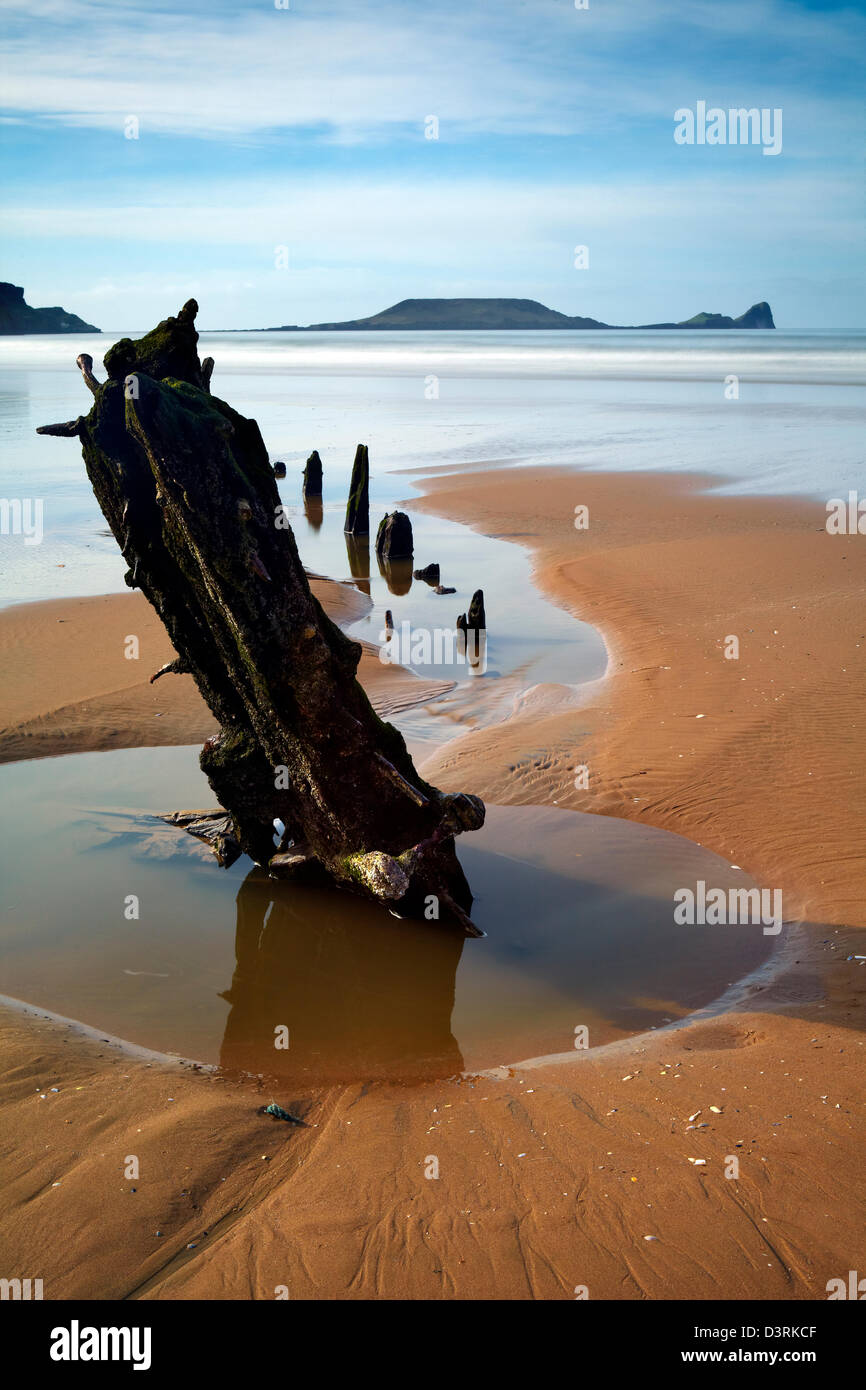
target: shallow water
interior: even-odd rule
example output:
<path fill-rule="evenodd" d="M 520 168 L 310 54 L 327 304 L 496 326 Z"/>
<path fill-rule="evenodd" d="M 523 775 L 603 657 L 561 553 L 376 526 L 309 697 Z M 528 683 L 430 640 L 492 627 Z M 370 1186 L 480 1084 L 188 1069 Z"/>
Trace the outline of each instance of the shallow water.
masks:
<path fill-rule="evenodd" d="M 409 482 L 383 476 L 398 468 L 464 468 L 484 462 L 559 464 L 609 470 L 706 471 L 726 488 L 744 492 L 798 492 L 820 500 L 862 487 L 863 434 L 866 423 L 866 334 L 729 332 L 293 334 L 289 333 L 201 334 L 200 353 L 215 356 L 214 391 L 246 415 L 257 418 L 272 459 L 284 459 L 291 475 L 283 496 L 296 501 L 303 460 L 316 447 L 325 464 L 326 498 L 344 503 L 355 445 L 369 444 L 376 508 L 408 494 Z M 91 494 L 76 441 L 36 436 L 37 425 L 73 418 L 89 407 L 89 397 L 73 362 L 78 351 L 91 352 L 100 377 L 102 355 L 121 332 L 93 336 L 0 338 L 0 497 L 43 499 L 44 543 L 25 548 L 21 537 L 0 535 L 0 602 L 122 590 L 124 566 Z M 725 378 L 738 376 L 739 399 L 726 398 Z M 301 556 L 315 569 L 314 547 Z"/>
<path fill-rule="evenodd" d="M 422 513 L 412 513 L 415 560 L 392 565 L 386 573 L 376 560 L 374 537 L 362 541 L 344 536 L 345 501 L 324 498 L 322 512 L 310 520 L 302 503 L 290 503 L 285 480 L 280 491 L 304 560 L 310 571 L 342 579 L 364 574 L 355 585 L 373 601 L 369 613 L 346 629 L 351 636 L 381 648 L 386 641 L 385 614 L 390 610 L 396 636 L 387 648 L 396 663 L 408 666 L 425 680 L 454 681 L 458 687 L 433 704 L 405 712 L 398 720 L 403 733 L 415 742 L 436 743 L 508 713 L 517 694 L 540 680 L 575 686 L 603 675 L 607 662 L 605 646 L 597 630 L 547 601 L 533 584 L 528 554 L 508 542 L 470 532 L 465 526 Z M 465 613 L 476 588 L 484 589 L 487 629 L 478 661 L 469 661 L 454 632 L 458 614 Z M 424 581 L 413 579 L 413 570 L 434 561 L 440 564 L 442 584 L 457 589 L 454 595 L 439 595 Z M 371 502 L 371 518 L 387 508 Z"/>
<path fill-rule="evenodd" d="M 488 936 L 475 942 L 446 927 L 406 921 L 350 895 L 274 882 L 245 859 L 225 873 L 201 844 L 152 818 L 157 811 L 213 803 L 197 764 L 197 748 L 166 748 L 83 755 L 0 767 L 0 798 L 15 809 L 0 843 L 0 992 L 64 1014 L 151 1048 L 280 1078 L 284 1085 L 383 1078 L 410 1080 L 483 1068 L 574 1047 L 576 1028 L 587 1028 L 590 1047 L 679 1017 L 713 999 L 768 956 L 773 941 L 758 926 L 682 927 L 673 923 L 673 892 L 702 878 L 712 887 L 751 887 L 748 877 L 684 838 L 632 823 L 549 808 L 490 808 L 485 829 L 459 840 L 459 853 L 476 897 L 472 915 Z M 275 1028 L 289 1028 L 289 1050 L 274 1048 Z M 124 916 L 130 894 L 138 898 L 138 919 Z"/>

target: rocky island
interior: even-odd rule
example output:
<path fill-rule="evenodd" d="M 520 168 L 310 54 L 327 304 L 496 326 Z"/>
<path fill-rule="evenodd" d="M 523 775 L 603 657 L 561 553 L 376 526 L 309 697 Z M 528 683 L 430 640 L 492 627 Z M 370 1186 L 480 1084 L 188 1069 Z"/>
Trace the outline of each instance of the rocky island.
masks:
<path fill-rule="evenodd" d="M 625 330 L 626 325 L 612 325 L 587 317 L 565 315 L 534 300 L 509 298 L 446 298 L 442 299 L 406 299 L 370 317 L 348 321 L 314 324 L 303 330 L 297 325 L 283 325 L 265 331 L 355 331 L 583 330 Z M 753 305 L 743 314 L 736 318 L 716 313 L 702 312 L 683 322 L 667 322 L 629 326 L 641 329 L 775 329 L 771 306 L 763 301 Z"/>
<path fill-rule="evenodd" d="M 0 282 L 0 334 L 5 335 L 87 332 L 98 333 L 99 329 L 60 307 L 33 308 L 24 301 L 24 288 L 6 282 Z"/>

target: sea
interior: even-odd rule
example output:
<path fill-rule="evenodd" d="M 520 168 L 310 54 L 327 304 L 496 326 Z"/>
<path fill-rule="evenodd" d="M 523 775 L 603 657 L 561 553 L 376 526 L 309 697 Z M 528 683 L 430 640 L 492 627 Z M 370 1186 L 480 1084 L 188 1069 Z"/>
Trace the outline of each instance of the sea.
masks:
<path fill-rule="evenodd" d="M 866 490 L 866 333 L 647 331 L 604 332 L 201 333 L 200 353 L 216 359 L 212 390 L 259 424 L 272 459 L 285 461 L 288 475 L 280 490 L 288 508 L 299 501 L 303 461 L 316 448 L 324 463 L 326 517 L 343 509 L 355 446 L 362 441 L 370 448 L 373 512 L 413 495 L 412 472 L 537 464 L 621 471 L 661 470 L 706 472 L 719 492 L 802 494 L 820 501 Z M 140 335 L 142 328 L 91 335 L 0 337 L 0 498 L 42 500 L 43 543 L 25 546 L 20 536 L 0 535 L 0 604 L 73 594 L 105 593 L 123 589 L 123 565 L 89 488 L 77 441 L 35 435 L 37 426 L 86 414 L 90 399 L 74 363 L 78 352 L 89 352 L 99 376 L 103 352 L 119 337 Z M 297 527 L 301 555 L 309 568 L 328 573 L 340 557 L 341 529 L 326 525 Z"/>

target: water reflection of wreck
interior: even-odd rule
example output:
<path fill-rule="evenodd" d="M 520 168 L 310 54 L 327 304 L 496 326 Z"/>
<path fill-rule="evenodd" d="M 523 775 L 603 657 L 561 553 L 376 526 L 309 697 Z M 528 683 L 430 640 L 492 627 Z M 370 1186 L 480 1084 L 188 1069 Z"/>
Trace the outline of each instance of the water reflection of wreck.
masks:
<path fill-rule="evenodd" d="M 413 578 L 412 559 L 401 558 L 393 559 L 387 559 L 377 554 L 378 569 L 390 592 L 398 597 L 408 594 L 412 586 Z"/>
<path fill-rule="evenodd" d="M 346 533 L 345 537 L 350 573 L 358 589 L 369 597 L 371 593 L 370 578 L 370 545 L 368 536 L 356 536 Z"/>
<path fill-rule="evenodd" d="M 323 889 L 275 882 L 257 868 L 243 882 L 237 897 L 236 965 L 230 989 L 222 995 L 231 1005 L 221 1052 L 221 1065 L 228 1070 L 261 1073 L 316 1084 L 378 1079 L 418 1080 L 455 1075 L 463 1069 L 463 1058 L 451 1031 L 456 975 L 465 937 L 450 926 L 399 920 L 373 902 Z M 288 1029 L 288 1049 L 274 1045 Z"/>
<path fill-rule="evenodd" d="M 306 497 L 304 500 L 304 514 L 309 525 L 315 531 L 320 530 L 323 523 L 324 512 L 322 499 L 314 497 Z"/>

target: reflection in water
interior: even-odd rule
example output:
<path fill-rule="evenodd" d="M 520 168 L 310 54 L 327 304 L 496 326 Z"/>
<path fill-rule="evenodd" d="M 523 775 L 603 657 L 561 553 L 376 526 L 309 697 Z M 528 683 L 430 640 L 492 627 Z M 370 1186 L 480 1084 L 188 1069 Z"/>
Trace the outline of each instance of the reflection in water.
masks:
<path fill-rule="evenodd" d="M 468 943 L 437 922 L 397 920 L 383 907 L 346 893 L 271 881 L 241 864 L 219 871 L 206 847 L 153 816 L 161 807 L 205 805 L 208 791 L 194 748 L 155 748 L 84 754 L 0 766 L 0 992 L 79 1020 L 144 1046 L 238 1069 L 333 1085 L 356 1079 L 445 1076 L 573 1048 L 576 1023 L 588 1028 L 592 1048 L 699 1007 L 766 958 L 774 939 L 753 926 L 695 927 L 674 921 L 674 893 L 700 881 L 725 889 L 753 887 L 748 875 L 681 837 L 630 822 L 550 808 L 488 806 L 484 829 L 461 839 L 458 852 L 475 896 L 471 915 L 488 937 Z M 119 906 L 132 890 L 147 907 L 143 922 L 118 922 Z M 275 1050 L 275 1027 L 289 1028 L 290 1049 Z M 293 1083 L 277 1096 L 288 1102 L 304 1090 Z M 33 855 L 46 842 L 52 853 Z"/>
<path fill-rule="evenodd" d="M 370 583 L 370 544 L 368 535 L 355 535 L 348 533 L 344 533 L 351 577 L 357 581 L 357 588 L 369 596 L 371 592 Z"/>
<path fill-rule="evenodd" d="M 310 526 L 314 531 L 318 531 L 321 527 L 323 522 L 323 504 L 321 496 L 305 496 L 304 501 L 304 514 Z"/>
<path fill-rule="evenodd" d="M 485 673 L 487 669 L 487 633 L 485 629 L 466 629 L 458 627 L 456 635 L 457 649 L 460 656 L 466 663 L 473 675 L 480 675 Z"/>
<path fill-rule="evenodd" d="M 384 559 L 377 554 L 377 561 L 380 574 L 385 581 L 390 592 L 398 596 L 407 594 L 411 589 L 413 578 L 413 562 L 412 558 L 390 559 Z"/>
<path fill-rule="evenodd" d="M 461 932 L 398 919 L 373 903 L 328 890 L 277 883 L 256 868 L 244 881 L 237 896 L 236 966 L 230 989 L 222 995 L 231 1005 L 221 1051 L 221 1065 L 231 1071 L 244 1071 L 317 1084 L 382 1078 L 416 1080 L 451 1076 L 463 1070 L 463 1059 L 451 1030 L 456 974 L 464 943 Z M 275 1047 L 276 1029 L 288 1028 L 289 1049 Z"/>

